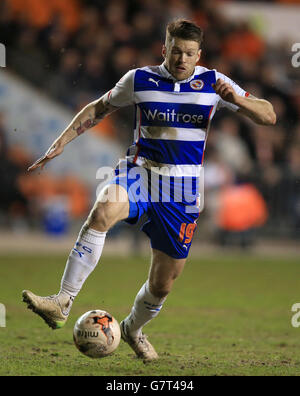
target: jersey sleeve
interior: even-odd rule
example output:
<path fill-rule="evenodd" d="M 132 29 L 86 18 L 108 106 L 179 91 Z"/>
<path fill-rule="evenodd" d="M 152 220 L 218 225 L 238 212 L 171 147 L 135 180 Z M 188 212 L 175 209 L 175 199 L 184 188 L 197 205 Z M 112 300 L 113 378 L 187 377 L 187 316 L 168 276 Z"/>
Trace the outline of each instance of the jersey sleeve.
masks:
<path fill-rule="evenodd" d="M 235 82 L 225 75 L 216 71 L 216 80 L 221 79 L 232 86 L 236 93 L 240 96 L 248 97 L 249 93 L 244 90 L 237 84 Z M 233 104 L 226 101 L 221 98 L 220 99 L 217 106 L 217 110 L 218 110 L 223 107 L 225 107 L 233 111 L 237 111 L 239 108 L 239 106 Z"/>
<path fill-rule="evenodd" d="M 123 107 L 128 106 L 134 103 L 134 82 L 135 70 L 130 70 L 120 79 L 112 90 L 108 92 L 108 102 L 112 105 L 116 107 Z"/>

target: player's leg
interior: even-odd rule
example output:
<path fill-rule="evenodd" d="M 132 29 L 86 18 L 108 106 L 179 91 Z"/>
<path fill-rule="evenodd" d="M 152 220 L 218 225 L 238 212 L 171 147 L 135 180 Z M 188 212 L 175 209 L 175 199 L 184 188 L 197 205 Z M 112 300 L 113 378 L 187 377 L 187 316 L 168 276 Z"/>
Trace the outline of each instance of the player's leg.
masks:
<path fill-rule="evenodd" d="M 128 319 L 128 327 L 129 331 L 132 336 L 139 336 L 142 331 L 142 327 L 152 319 L 158 315 L 167 296 L 171 290 L 175 279 L 179 276 L 183 269 L 186 261 L 186 259 L 176 259 L 169 256 L 163 252 L 158 250 L 152 249 L 152 260 L 148 278 L 147 280 L 138 293 L 133 307 Z"/>
<path fill-rule="evenodd" d="M 66 293 L 74 297 L 76 297 L 88 276 L 94 270 L 101 256 L 106 236 L 107 231 L 119 221 L 127 218 L 129 214 L 129 202 L 127 192 L 122 186 L 113 184 L 109 186 L 101 192 L 96 202 L 80 232 L 74 248 L 70 254 L 61 283 L 61 293 Z M 108 198 L 111 192 L 112 199 Z"/>
<path fill-rule="evenodd" d="M 130 314 L 121 324 L 122 338 L 133 348 L 137 355 L 146 361 L 155 360 L 158 356 L 155 350 L 142 332 L 142 328 L 154 318 L 158 315 L 166 299 L 172 288 L 174 281 L 181 273 L 185 265 L 186 259 L 176 259 L 158 250 L 153 249 L 151 266 L 148 279 L 137 294 L 135 301 Z"/>
<path fill-rule="evenodd" d="M 127 218 L 129 214 L 129 202 L 126 188 L 113 184 L 106 187 L 100 194 L 96 202 L 80 232 L 74 247 L 69 255 L 61 282 L 61 287 L 58 294 L 48 297 L 43 297 L 37 296 L 29 291 L 23 291 L 23 301 L 27 303 L 29 308 L 41 316 L 51 328 L 55 329 L 63 326 L 67 319 L 74 299 L 81 289 L 84 283 L 90 274 L 95 268 L 101 256 L 107 231 L 115 224 L 119 221 Z M 119 198 L 116 200 L 106 199 L 108 195 Z"/>

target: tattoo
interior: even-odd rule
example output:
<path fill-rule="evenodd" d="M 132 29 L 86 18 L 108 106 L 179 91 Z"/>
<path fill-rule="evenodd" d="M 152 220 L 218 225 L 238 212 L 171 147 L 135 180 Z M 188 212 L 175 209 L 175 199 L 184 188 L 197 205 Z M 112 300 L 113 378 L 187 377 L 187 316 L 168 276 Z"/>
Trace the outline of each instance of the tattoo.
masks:
<path fill-rule="evenodd" d="M 80 126 L 76 128 L 74 127 L 73 126 L 73 130 L 75 130 L 78 136 L 82 134 L 88 129 L 96 125 L 98 123 L 92 118 L 91 118 L 82 123 L 80 121 Z"/>
<path fill-rule="evenodd" d="M 105 104 L 102 102 L 100 102 L 96 104 L 95 109 L 95 118 L 98 122 L 104 118 L 111 110 L 111 106 L 107 103 Z"/>
<path fill-rule="evenodd" d="M 113 105 L 112 107 L 105 99 L 104 101 L 102 97 L 94 106 L 95 115 L 94 112 L 88 114 L 89 118 L 85 121 L 83 122 L 79 121 L 79 125 L 78 127 L 78 123 L 76 123 L 77 125 L 72 128 L 75 132 L 76 130 L 77 135 L 79 135 L 83 134 L 86 130 L 91 128 L 98 124 L 104 117 L 116 109 Z"/>

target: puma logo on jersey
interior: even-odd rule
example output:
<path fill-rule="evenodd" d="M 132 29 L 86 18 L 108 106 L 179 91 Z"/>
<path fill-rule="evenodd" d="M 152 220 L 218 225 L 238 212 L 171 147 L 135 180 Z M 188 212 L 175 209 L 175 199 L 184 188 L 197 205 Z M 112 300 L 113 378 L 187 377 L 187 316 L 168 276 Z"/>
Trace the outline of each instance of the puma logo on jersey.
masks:
<path fill-rule="evenodd" d="M 159 82 L 160 80 L 157 81 L 152 78 L 150 78 L 147 80 L 154 83 L 158 86 L 157 87 L 159 86 Z"/>

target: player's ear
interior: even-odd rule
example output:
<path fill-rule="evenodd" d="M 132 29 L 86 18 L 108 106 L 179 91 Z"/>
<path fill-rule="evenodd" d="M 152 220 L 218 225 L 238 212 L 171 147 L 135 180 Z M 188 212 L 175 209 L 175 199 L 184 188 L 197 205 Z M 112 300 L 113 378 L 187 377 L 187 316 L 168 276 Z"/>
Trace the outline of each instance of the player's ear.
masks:
<path fill-rule="evenodd" d="M 198 52 L 197 62 L 200 60 L 202 51 L 203 50 L 199 49 Z"/>
<path fill-rule="evenodd" d="M 162 54 L 163 58 L 166 58 L 167 49 L 165 45 L 163 43 L 162 50 Z"/>

